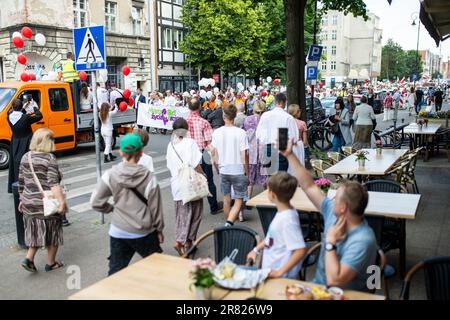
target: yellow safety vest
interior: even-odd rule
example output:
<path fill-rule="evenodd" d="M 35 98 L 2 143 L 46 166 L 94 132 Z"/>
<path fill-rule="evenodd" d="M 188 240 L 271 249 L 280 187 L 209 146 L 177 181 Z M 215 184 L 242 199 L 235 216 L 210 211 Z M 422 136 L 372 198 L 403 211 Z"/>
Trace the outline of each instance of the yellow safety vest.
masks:
<path fill-rule="evenodd" d="M 71 83 L 72 82 L 75 80 L 79 80 L 80 79 L 77 71 L 75 70 L 74 65 L 74 61 L 72 60 L 67 60 L 62 62 L 62 76 L 64 81 L 67 82 Z"/>

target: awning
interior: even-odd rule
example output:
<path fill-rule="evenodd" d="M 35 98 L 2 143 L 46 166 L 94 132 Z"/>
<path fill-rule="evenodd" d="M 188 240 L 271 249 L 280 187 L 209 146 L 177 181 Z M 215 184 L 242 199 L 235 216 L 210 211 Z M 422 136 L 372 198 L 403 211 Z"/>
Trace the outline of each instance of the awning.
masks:
<path fill-rule="evenodd" d="M 450 36 L 450 0 L 420 0 L 420 20 L 436 43 L 436 46 L 439 46 L 439 43 L 449 38 Z M 388 0 L 388 3 L 391 4 L 392 0 Z"/>

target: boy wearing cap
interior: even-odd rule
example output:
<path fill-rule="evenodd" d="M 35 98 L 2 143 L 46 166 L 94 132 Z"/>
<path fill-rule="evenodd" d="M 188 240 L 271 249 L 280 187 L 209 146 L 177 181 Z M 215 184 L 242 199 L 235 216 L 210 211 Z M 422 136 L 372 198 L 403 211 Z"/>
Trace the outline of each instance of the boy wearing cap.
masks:
<path fill-rule="evenodd" d="M 141 138 L 135 134 L 128 134 L 121 139 L 119 153 L 123 161 L 105 172 L 91 197 L 91 205 L 94 210 L 105 213 L 112 213 L 111 222 L 109 231 L 110 239 L 109 275 L 127 267 L 135 252 L 139 254 L 144 258 L 155 252 L 163 252 L 159 245 L 164 241 L 163 232 L 164 225 L 161 194 L 156 178 L 152 172 L 138 163 L 143 153 L 143 144 Z M 114 205 L 110 204 L 107 200 L 112 196 L 114 200 Z"/>

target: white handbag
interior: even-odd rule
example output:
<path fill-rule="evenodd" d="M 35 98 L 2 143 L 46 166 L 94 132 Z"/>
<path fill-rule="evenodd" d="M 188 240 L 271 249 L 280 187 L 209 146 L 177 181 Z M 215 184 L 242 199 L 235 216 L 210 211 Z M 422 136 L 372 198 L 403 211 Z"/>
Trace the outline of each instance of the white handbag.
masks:
<path fill-rule="evenodd" d="M 174 147 L 173 143 L 171 143 L 173 149 L 176 154 L 184 166 L 179 170 L 178 175 L 178 179 L 180 183 L 180 188 L 182 196 L 182 201 L 183 205 L 189 202 L 199 200 L 203 198 L 211 195 L 209 191 L 208 183 L 206 177 L 196 171 L 193 167 L 188 164 L 184 162 Z"/>
<path fill-rule="evenodd" d="M 28 159 L 30 168 L 33 175 L 33 177 L 37 186 L 43 197 L 44 216 L 51 216 L 57 213 L 60 205 L 59 201 L 55 198 L 52 191 L 50 190 L 44 191 L 40 182 L 34 170 L 31 159 L 31 152 L 29 152 L 28 155 Z"/>

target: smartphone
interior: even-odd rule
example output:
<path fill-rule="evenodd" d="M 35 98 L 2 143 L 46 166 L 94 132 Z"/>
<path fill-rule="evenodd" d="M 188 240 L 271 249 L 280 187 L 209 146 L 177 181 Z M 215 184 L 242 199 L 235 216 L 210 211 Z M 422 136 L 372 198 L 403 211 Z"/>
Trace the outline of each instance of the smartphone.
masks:
<path fill-rule="evenodd" d="M 288 128 L 279 128 L 278 131 L 278 146 L 279 150 L 283 151 L 286 150 L 288 142 Z"/>

